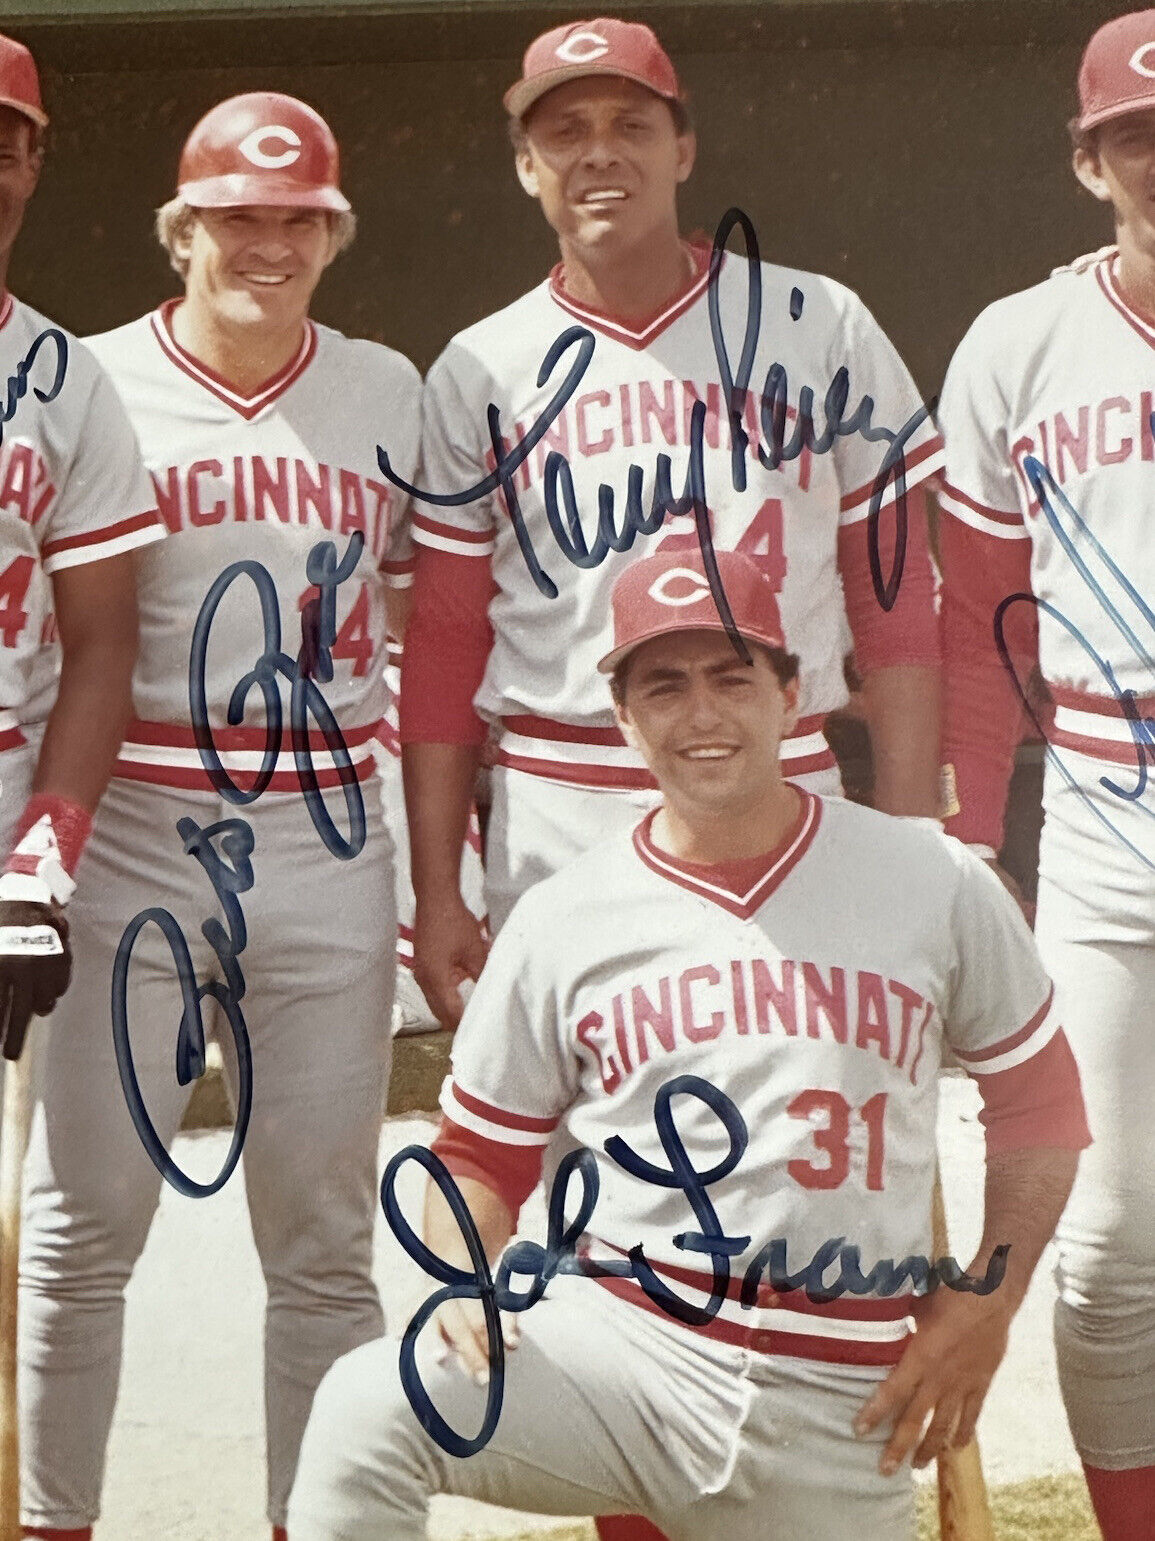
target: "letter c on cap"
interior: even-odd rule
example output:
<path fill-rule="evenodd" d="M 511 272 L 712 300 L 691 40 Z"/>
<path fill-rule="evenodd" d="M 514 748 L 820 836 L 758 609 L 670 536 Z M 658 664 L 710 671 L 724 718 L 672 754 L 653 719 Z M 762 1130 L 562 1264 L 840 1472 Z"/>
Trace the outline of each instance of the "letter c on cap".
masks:
<path fill-rule="evenodd" d="M 301 140 L 296 132 L 283 125 L 262 126 L 250 132 L 238 145 L 239 150 L 252 164 L 265 169 L 278 169 L 293 164 L 300 156 Z M 278 153 L 271 153 L 262 147 L 263 143 L 270 140 L 286 147 Z"/>
<path fill-rule="evenodd" d="M 1147 63 L 1147 58 L 1155 48 L 1155 42 L 1146 42 L 1136 49 L 1129 61 L 1129 67 L 1135 72 L 1148 78 L 1155 78 L 1155 69 Z"/>
<path fill-rule="evenodd" d="M 608 53 L 610 45 L 606 38 L 590 30 L 575 32 L 556 49 L 556 57 L 568 63 L 579 64 L 590 62 Z"/>
<path fill-rule="evenodd" d="M 669 569 L 655 580 L 648 590 L 649 597 L 663 605 L 680 607 L 697 603 L 711 593 L 709 585 L 703 575 L 692 569 L 678 567 Z M 684 583 L 689 586 L 683 589 L 680 583 Z"/>

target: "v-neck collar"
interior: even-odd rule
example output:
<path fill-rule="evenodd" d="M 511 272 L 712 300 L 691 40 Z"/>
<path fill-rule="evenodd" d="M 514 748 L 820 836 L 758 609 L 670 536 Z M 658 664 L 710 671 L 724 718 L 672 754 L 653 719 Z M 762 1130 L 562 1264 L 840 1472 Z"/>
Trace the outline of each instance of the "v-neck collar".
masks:
<path fill-rule="evenodd" d="M 309 365 L 317 350 L 317 331 L 312 321 L 306 319 L 301 345 L 292 359 L 249 396 L 240 394 L 219 375 L 180 345 L 172 331 L 172 316 L 180 300 L 172 299 L 164 303 L 150 318 L 153 331 L 162 350 L 174 365 L 247 420 L 252 419 L 293 384 Z"/>
<path fill-rule="evenodd" d="M 1127 323 L 1151 346 L 1155 348 L 1155 326 L 1132 308 L 1124 298 L 1119 283 L 1118 274 L 1119 252 L 1114 250 L 1104 256 L 1096 266 L 1095 273 L 1100 287 L 1108 301 L 1122 316 Z"/>
<path fill-rule="evenodd" d="M 564 268 L 561 262 L 551 271 L 548 290 L 556 304 L 583 323 L 637 351 L 645 349 L 676 320 L 696 303 L 708 286 L 711 248 L 690 241 L 689 248 L 695 260 L 696 272 L 688 287 L 670 301 L 655 315 L 637 327 L 578 301 L 566 292 L 563 285 Z"/>
<path fill-rule="evenodd" d="M 652 839 L 652 825 L 658 809 L 651 811 L 635 830 L 633 838 L 636 852 L 645 865 L 662 877 L 705 898 L 743 920 L 751 919 L 800 861 L 812 843 L 820 823 L 822 800 L 804 788 L 795 786 L 802 802 L 797 818 L 776 850 L 767 854 L 765 869 L 745 894 L 737 895 L 715 879 L 716 869 L 709 865 L 685 862 L 658 848 Z"/>

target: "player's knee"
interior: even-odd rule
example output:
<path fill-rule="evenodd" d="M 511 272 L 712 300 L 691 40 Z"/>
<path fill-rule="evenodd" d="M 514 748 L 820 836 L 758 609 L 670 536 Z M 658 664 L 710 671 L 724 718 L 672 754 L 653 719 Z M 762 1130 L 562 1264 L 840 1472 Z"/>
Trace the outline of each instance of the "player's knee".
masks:
<path fill-rule="evenodd" d="M 398 1345 L 392 1340 L 380 1339 L 344 1355 L 328 1370 L 317 1390 L 302 1444 L 290 1506 L 289 1533 L 295 1536 L 299 1519 L 304 1536 L 351 1535 L 333 1519 L 347 1513 L 361 1523 L 372 1516 L 376 1534 L 402 1534 L 402 1526 L 424 1516 L 434 1478 L 425 1447 L 427 1442 L 408 1405 L 398 1368 Z M 334 1530 L 317 1529 L 321 1515 Z"/>
<path fill-rule="evenodd" d="M 1074 1442 L 1083 1460 L 1108 1469 L 1155 1464 L 1155 1306 L 1134 1298 L 1076 1302 L 1060 1299 L 1055 1306 L 1054 1327 L 1059 1378 Z"/>

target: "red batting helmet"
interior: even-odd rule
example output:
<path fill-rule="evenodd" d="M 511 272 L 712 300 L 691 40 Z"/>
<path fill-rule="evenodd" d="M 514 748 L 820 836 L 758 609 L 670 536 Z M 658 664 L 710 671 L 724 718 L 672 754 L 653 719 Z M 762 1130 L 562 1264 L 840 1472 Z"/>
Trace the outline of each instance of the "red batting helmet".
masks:
<path fill-rule="evenodd" d="M 336 141 L 327 124 L 314 109 L 293 97 L 273 92 L 253 92 L 227 99 L 210 110 L 191 131 L 181 155 L 177 193 L 194 208 L 221 208 L 255 205 L 295 207 L 347 212 L 351 207 L 339 189 L 339 154 Z"/>

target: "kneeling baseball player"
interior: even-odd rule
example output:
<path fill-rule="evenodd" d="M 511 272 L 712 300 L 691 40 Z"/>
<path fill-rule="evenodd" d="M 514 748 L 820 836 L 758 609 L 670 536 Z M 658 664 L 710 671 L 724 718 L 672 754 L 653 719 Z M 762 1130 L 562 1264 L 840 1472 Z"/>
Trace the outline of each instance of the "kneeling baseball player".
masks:
<path fill-rule="evenodd" d="M 447 1453 L 442 1424 L 413 1412 L 414 1366 L 403 1376 L 397 1343 L 382 1339 L 345 1355 L 321 1382 L 304 1439 L 288 1524 L 293 1541 L 420 1541 L 431 1494 L 445 1491 L 544 1513 L 646 1515 L 674 1541 L 852 1533 L 893 1541 L 913 1533 L 910 1468 L 970 1438 L 1017 1307 L 1061 1211 L 1088 1136 L 1077 1072 L 1029 933 L 1012 901 L 981 861 L 926 821 L 899 821 L 784 781 L 778 751 L 796 712 L 798 659 L 786 650 L 772 586 L 744 554 L 718 553 L 719 573 L 737 631 L 727 630 L 698 556 L 676 551 L 639 560 L 614 585 L 614 648 L 604 659 L 621 727 L 656 776 L 664 801 L 632 831 L 588 853 L 521 899 L 498 938 L 461 1024 L 434 1149 L 455 1179 L 492 1265 L 505 1248 L 555 1135 L 587 1148 L 599 1189 L 576 1256 L 532 1308 L 506 1320 L 503 1404 L 490 1439 L 468 1459 Z M 966 1278 L 917 1295 L 910 1286 L 929 1250 L 938 1064 L 947 1044 L 981 1087 L 987 1150 L 984 1233 Z M 497 1366 L 479 1300 L 448 1299 L 417 1346 L 419 1381 L 441 1420 L 468 1439 L 481 1427 Z M 428 1190 L 424 1240 L 439 1259 L 473 1273 L 464 1229 L 439 1187 Z"/>

